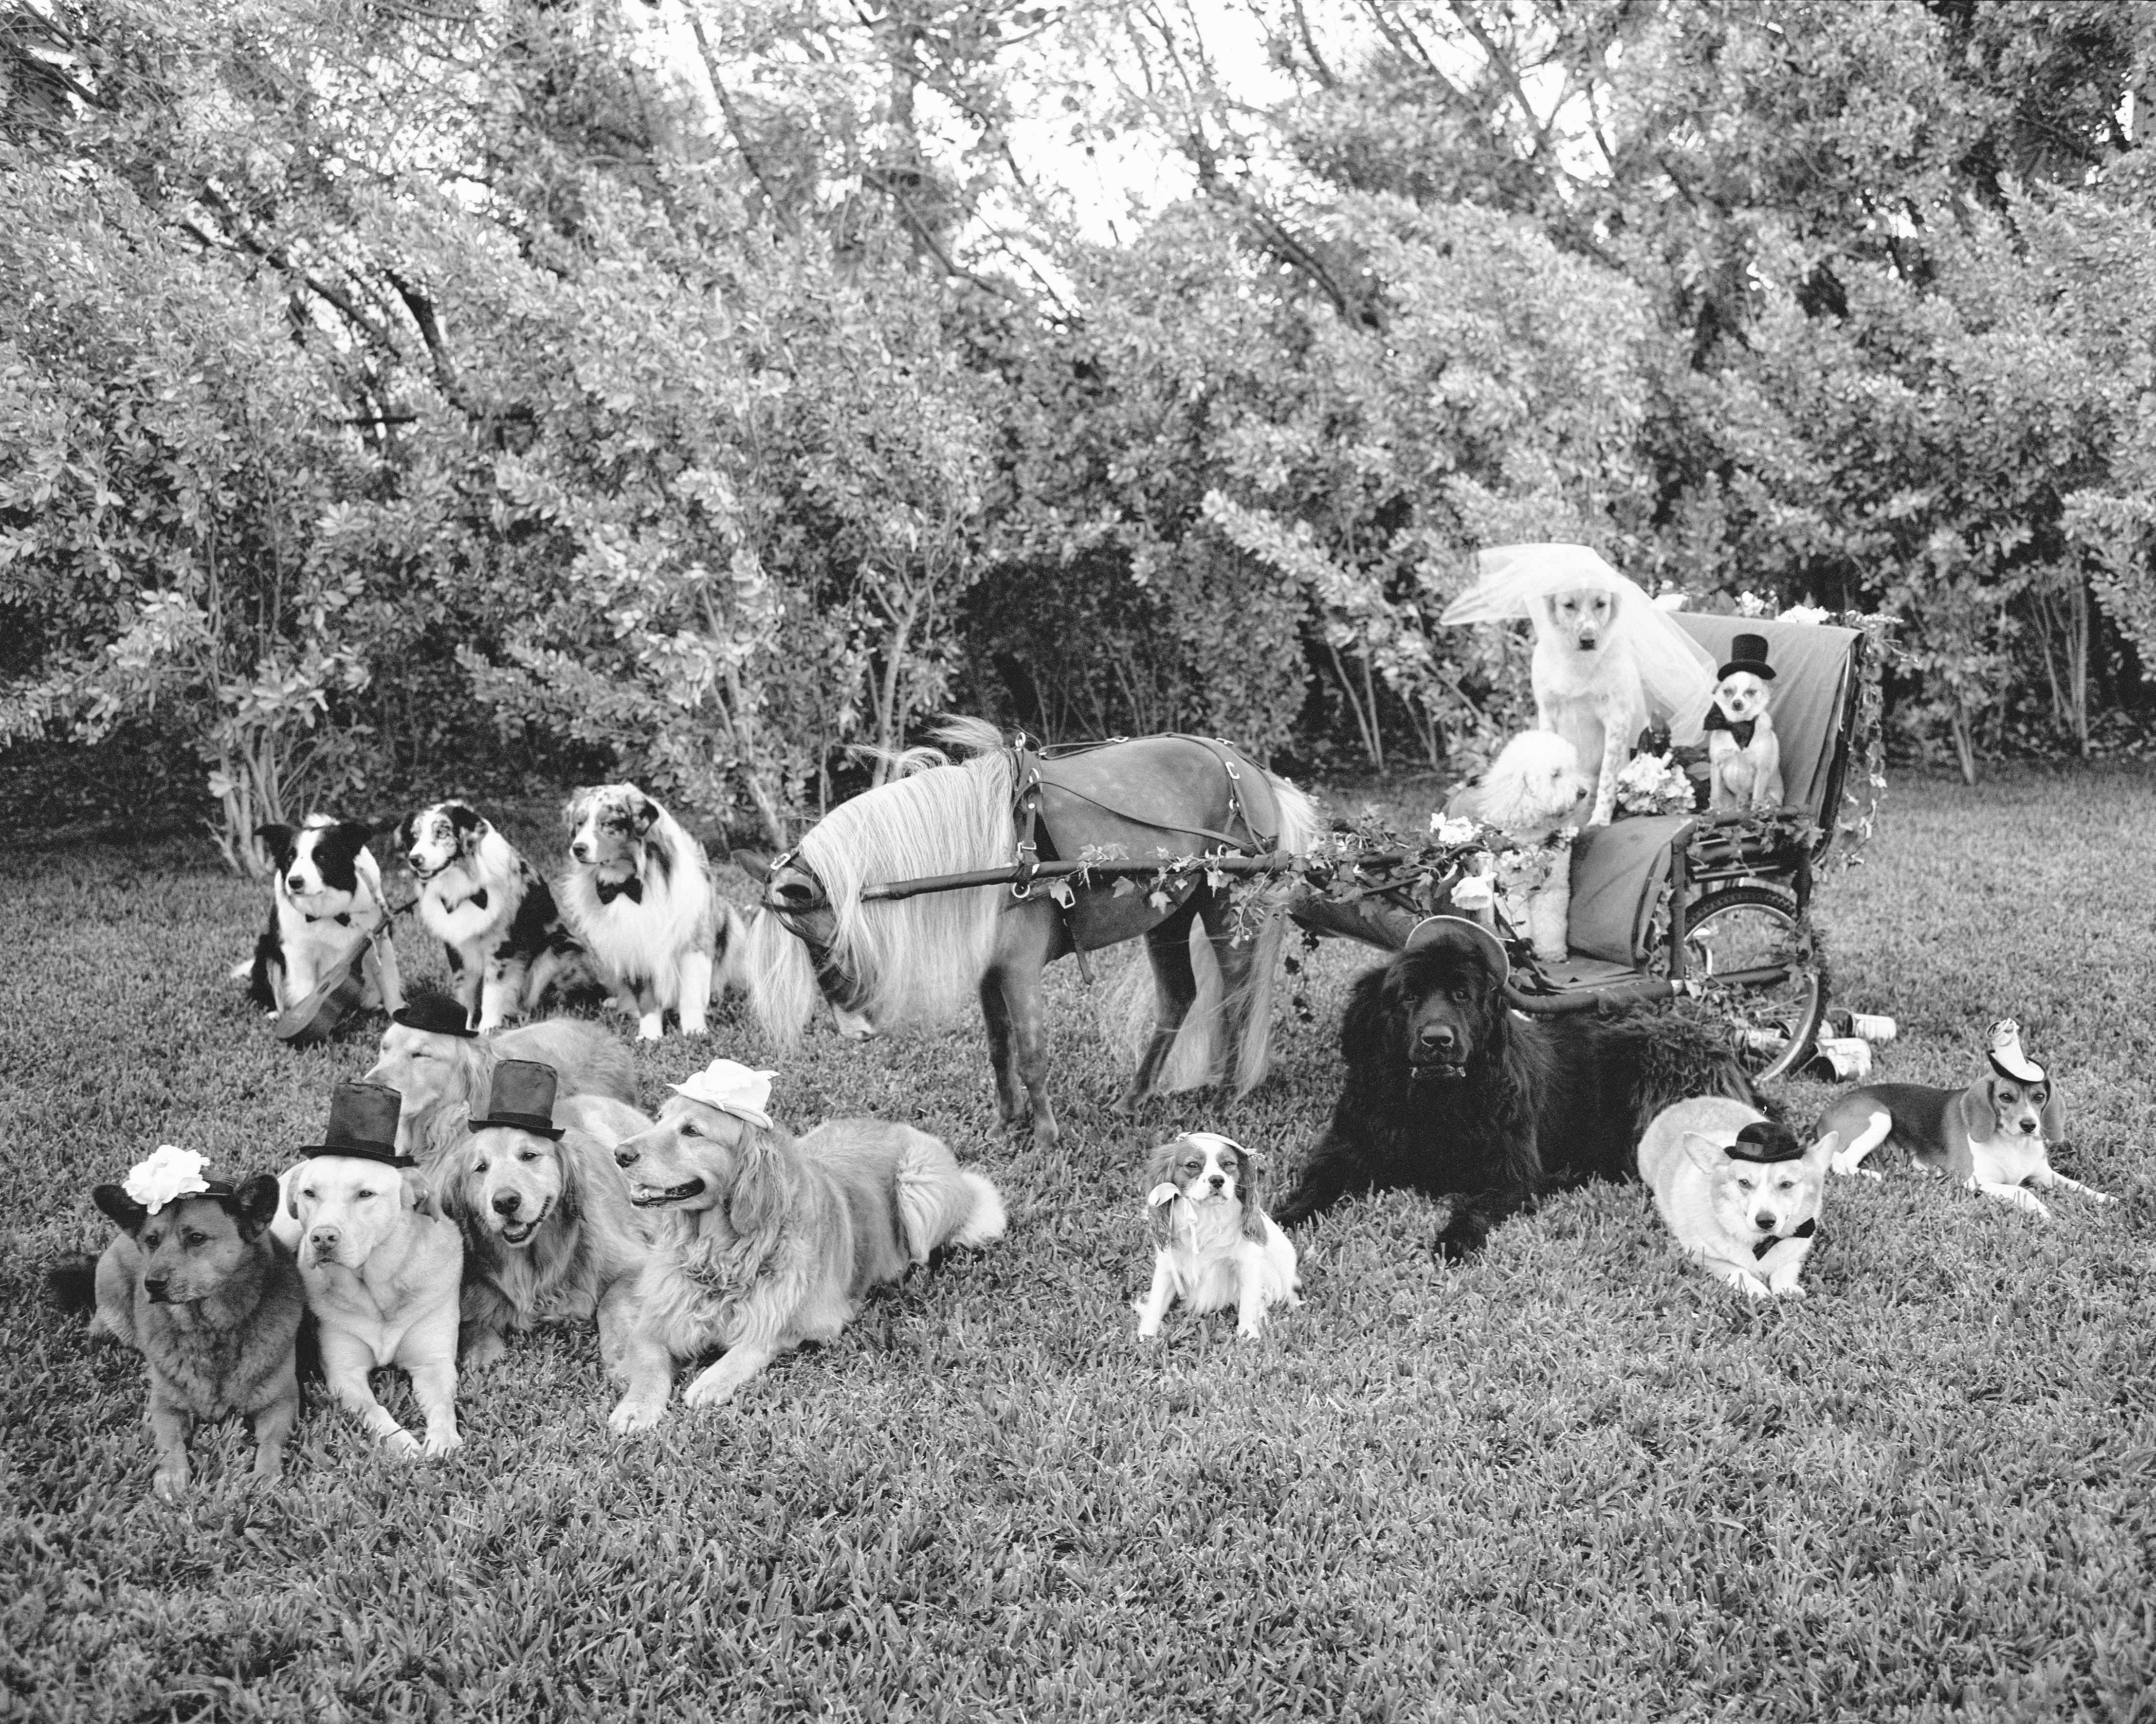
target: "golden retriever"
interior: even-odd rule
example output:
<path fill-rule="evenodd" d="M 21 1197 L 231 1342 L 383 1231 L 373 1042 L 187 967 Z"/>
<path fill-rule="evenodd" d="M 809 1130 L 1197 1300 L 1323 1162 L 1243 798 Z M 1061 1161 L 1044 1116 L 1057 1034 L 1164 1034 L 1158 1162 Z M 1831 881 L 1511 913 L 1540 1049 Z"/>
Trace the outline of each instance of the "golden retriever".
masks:
<path fill-rule="evenodd" d="M 578 1118 L 566 1105 L 572 1097 L 599 1095 L 633 1106 L 636 1100 L 634 1065 L 629 1049 L 600 1025 L 578 1019 L 548 1018 L 480 1038 L 448 1029 L 427 1029 L 411 1021 L 393 1021 L 382 1031 L 378 1059 L 362 1080 L 398 1090 L 403 1103 L 396 1139 L 398 1149 L 431 1167 L 465 1136 L 469 1119 L 483 1107 L 496 1062 L 504 1059 L 527 1060 L 553 1067 L 557 1075 L 566 1121 Z M 417 1002 L 399 1018 L 420 1023 L 434 1021 L 433 1013 Z M 451 1016 L 461 1018 L 460 1008 L 444 1000 Z"/>
<path fill-rule="evenodd" d="M 683 1395 L 691 1407 L 720 1404 L 778 1355 L 803 1342 L 834 1338 L 874 1286 L 897 1280 L 941 1246 L 983 1246 L 1005 1230 L 1002 1198 L 987 1178 L 962 1169 L 942 1142 L 905 1125 L 864 1119 L 829 1121 L 798 1140 L 678 1093 L 668 1098 L 654 1127 L 620 1143 L 614 1151 L 639 1206 L 663 1211 L 659 1239 L 639 1279 L 637 1314 L 621 1370 L 628 1388 L 608 1419 L 617 1434 L 648 1429 L 665 1414 L 677 1363 L 722 1348 L 724 1356 L 695 1378 Z"/>
<path fill-rule="evenodd" d="M 647 1116 L 604 1098 L 587 1097 L 591 1129 L 566 1125 L 558 1141 L 535 1132 L 499 1125 L 476 1131 L 451 1150 L 436 1170 L 441 1207 L 463 1227 L 465 1252 L 459 1349 L 462 1370 L 487 1370 L 504 1355 L 509 1329 L 596 1316 L 603 1362 L 611 1369 L 621 1357 L 634 1311 L 637 1276 L 650 1251 L 649 1230 L 631 1202 L 628 1182 L 613 1157 L 614 1144 L 652 1124 Z"/>

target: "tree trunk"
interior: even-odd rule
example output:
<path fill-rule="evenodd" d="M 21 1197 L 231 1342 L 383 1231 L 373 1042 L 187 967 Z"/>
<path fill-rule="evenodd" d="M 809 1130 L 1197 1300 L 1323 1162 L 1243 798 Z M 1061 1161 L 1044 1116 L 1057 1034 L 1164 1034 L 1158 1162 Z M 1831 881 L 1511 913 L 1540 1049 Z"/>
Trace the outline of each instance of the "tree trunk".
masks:
<path fill-rule="evenodd" d="M 1951 725 L 1952 733 L 1961 773 L 1966 784 L 1971 787 L 1976 782 L 1972 715 L 1967 705 L 1958 699 Z"/>
<path fill-rule="evenodd" d="M 1382 743 L 1376 729 L 1376 715 L 1373 711 L 1366 714 L 1363 705 L 1337 649 L 1328 640 L 1326 644 L 1340 686 L 1355 718 L 1367 754 L 1376 771 L 1383 769 Z"/>

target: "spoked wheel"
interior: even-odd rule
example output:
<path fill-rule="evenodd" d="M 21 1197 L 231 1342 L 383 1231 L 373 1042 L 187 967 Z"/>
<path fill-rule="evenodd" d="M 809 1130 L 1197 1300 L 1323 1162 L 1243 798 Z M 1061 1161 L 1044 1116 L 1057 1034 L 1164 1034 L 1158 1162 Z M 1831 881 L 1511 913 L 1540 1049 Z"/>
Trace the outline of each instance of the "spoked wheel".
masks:
<path fill-rule="evenodd" d="M 1787 1076 L 1810 1056 L 1826 1009 L 1827 988 L 1823 971 L 1813 962 L 1810 940 L 1799 924 L 1794 899 L 1768 888 L 1743 885 L 1715 890 L 1694 903 L 1687 917 L 1686 943 L 1687 973 L 1701 980 L 1777 963 L 1795 965 L 1787 982 L 1743 989 L 1728 1002 L 1743 1019 L 1739 1039 L 1740 1058 L 1756 1081 Z"/>

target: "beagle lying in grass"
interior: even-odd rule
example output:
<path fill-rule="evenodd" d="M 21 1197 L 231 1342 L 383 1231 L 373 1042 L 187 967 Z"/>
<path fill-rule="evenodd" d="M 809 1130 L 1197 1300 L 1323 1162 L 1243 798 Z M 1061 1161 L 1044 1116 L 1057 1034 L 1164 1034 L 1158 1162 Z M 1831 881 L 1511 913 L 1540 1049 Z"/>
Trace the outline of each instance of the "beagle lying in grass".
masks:
<path fill-rule="evenodd" d="M 1846 1148 L 1835 1157 L 1833 1168 L 1837 1174 L 1854 1175 L 1871 1151 L 1889 1139 L 1900 1144 L 1924 1171 L 1945 1174 L 1955 1183 L 2041 1216 L 2050 1212 L 2028 1186 L 2082 1192 L 2101 1203 L 2112 1199 L 2056 1171 L 2048 1162 L 2049 1151 L 2064 1138 L 2061 1098 L 2046 1070 L 2023 1054 L 2015 1021 L 2007 1018 L 1992 1027 L 1987 1075 L 1964 1090 L 1954 1090 L 1911 1084 L 1882 1084 L 1854 1089 L 1829 1105 L 1814 1135 L 1839 1132 Z"/>

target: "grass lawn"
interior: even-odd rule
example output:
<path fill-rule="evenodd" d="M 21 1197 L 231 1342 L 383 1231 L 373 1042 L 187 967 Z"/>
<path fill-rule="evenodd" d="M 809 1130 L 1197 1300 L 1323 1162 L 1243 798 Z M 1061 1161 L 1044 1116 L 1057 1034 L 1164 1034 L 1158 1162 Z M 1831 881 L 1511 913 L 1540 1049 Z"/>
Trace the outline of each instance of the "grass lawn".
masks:
<path fill-rule="evenodd" d="M 1638 1186 L 1573 1193 L 1507 1227 L 1464 1269 L 1432 1264 L 1435 1206 L 1399 1193 L 1342 1206 L 1305 1251 L 1306 1302 L 1254 1347 L 1234 1342 L 1232 1314 L 1173 1316 L 1158 1344 L 1138 1343 L 1129 1306 L 1149 1277 L 1139 1185 L 1142 1149 L 1177 1126 L 1218 1126 L 1291 1167 L 1332 1104 L 1339 997 L 1365 954 L 1330 947 L 1314 961 L 1316 1024 L 1284 1021 L 1276 1075 L 1242 1103 L 1179 1098 L 1132 1127 L 1106 1111 L 1121 1074 L 1096 1038 L 1075 972 L 1055 977 L 1064 1146 L 1044 1154 L 996 1131 L 980 1029 L 853 1047 L 821 1029 L 801 1053 L 773 1061 L 737 1010 L 720 1014 L 711 1045 L 639 1052 L 647 1097 L 716 1052 L 783 1067 L 774 1104 L 792 1124 L 870 1111 L 917 1121 L 999 1183 L 1013 1213 L 1009 1239 L 879 1296 L 840 1342 L 785 1359 L 732 1406 L 617 1441 L 589 1329 L 521 1337 L 495 1373 L 463 1385 L 461 1454 L 418 1465 L 385 1458 L 314 1388 L 280 1490 L 253 1493 L 239 1428 L 198 1435 L 196 1491 L 177 1510 L 153 1500 L 141 1363 L 54 1311 L 39 1283 L 52 1254 L 108 1237 L 86 1194 L 165 1140 L 206 1150 L 218 1174 L 276 1168 L 322 1123 L 329 1083 L 370 1063 L 374 1022 L 321 1050 L 284 1052 L 224 975 L 256 931 L 263 899 L 189 841 L 0 851 L 0 1137 L 15 1194 L 1 1261 L 0 1714 L 45 1721 L 214 1717 L 854 1716 L 1042 1719 L 2150 1716 L 2156 1684 L 2156 1319 L 2143 1152 L 2156 1122 L 2150 1044 L 2156 777 L 2110 771 L 1959 785 L 1899 781 L 1871 863 L 1821 891 L 1840 1001 L 1900 1019 L 1880 1076 L 1965 1082 L 1989 1020 L 2010 1011 L 2066 1089 L 2074 1174 L 2125 1200 L 2104 1210 L 2061 1193 L 2051 1224 L 1907 1176 L 1835 1184 L 1805 1303 L 1758 1309 L 1679 1262 Z M 408 975 L 439 972 L 416 933 L 401 942 Z M 1799 1084 L 1789 1100 L 1806 1118 L 1828 1091 Z"/>

